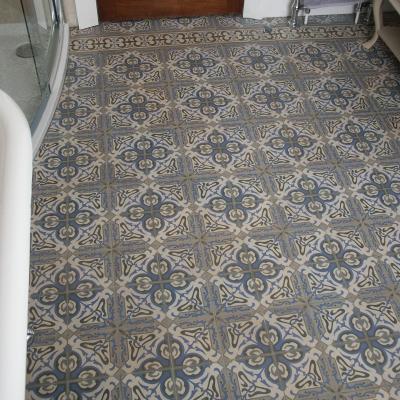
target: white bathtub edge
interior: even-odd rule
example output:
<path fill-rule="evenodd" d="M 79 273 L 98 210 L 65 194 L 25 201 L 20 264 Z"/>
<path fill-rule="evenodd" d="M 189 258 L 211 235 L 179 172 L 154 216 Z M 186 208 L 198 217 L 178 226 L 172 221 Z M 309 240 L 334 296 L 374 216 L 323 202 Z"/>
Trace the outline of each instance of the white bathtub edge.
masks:
<path fill-rule="evenodd" d="M 13 100 L 5 93 L 0 91 L 0 319 L 1 323 L 0 336 L 0 399 L 21 400 L 25 398 L 26 355 L 28 312 L 31 205 L 32 163 L 32 147 L 30 127 L 23 113 Z"/>

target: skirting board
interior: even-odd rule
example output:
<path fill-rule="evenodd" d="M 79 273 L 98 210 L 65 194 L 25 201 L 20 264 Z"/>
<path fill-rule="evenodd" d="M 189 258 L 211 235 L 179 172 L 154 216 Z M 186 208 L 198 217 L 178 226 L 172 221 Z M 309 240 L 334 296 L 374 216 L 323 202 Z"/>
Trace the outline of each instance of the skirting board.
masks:
<path fill-rule="evenodd" d="M 55 65 L 51 75 L 51 91 L 39 121 L 33 133 L 32 139 L 33 145 L 33 153 L 36 154 L 45 135 L 49 127 L 59 100 L 63 86 L 67 64 L 69 37 L 69 25 L 65 23 L 60 26 L 60 30 L 59 43 L 56 56 L 57 64 Z"/>

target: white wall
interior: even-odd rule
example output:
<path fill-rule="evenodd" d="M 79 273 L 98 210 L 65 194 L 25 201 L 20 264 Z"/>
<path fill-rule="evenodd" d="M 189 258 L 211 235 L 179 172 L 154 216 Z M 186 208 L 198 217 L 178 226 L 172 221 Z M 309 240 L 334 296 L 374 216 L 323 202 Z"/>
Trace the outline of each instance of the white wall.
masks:
<path fill-rule="evenodd" d="M 98 22 L 98 17 L 96 0 L 62 0 L 64 14 L 66 18 L 66 22 L 71 26 L 77 26 L 81 29 L 97 25 L 99 21 Z"/>
<path fill-rule="evenodd" d="M 82 29 L 98 25 L 99 21 L 98 18 L 97 5 L 96 0 L 75 0 L 75 4 L 77 15 L 78 24 L 80 29 Z"/>

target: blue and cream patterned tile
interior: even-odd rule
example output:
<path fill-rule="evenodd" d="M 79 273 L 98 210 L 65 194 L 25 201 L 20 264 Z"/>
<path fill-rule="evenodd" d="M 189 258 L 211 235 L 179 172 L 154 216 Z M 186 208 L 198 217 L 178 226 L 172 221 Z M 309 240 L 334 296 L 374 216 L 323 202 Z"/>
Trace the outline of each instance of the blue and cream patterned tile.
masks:
<path fill-rule="evenodd" d="M 355 40 L 341 42 L 346 53 L 344 54 L 349 64 L 350 64 L 354 71 L 363 73 L 368 72 L 378 72 L 380 75 L 383 71 L 398 70 L 398 63 L 394 56 L 389 52 L 383 42 L 379 41 L 370 49 L 366 50 L 363 46 L 364 41 L 356 40 Z"/>
<path fill-rule="evenodd" d="M 384 381 L 393 382 L 397 375 L 399 353 L 400 349 L 399 332 L 400 325 L 396 314 L 390 304 L 379 302 L 366 303 L 356 302 L 356 304 L 350 304 L 344 308 L 333 310 L 325 310 L 322 316 L 325 332 L 322 339 L 328 347 L 327 351 L 337 364 L 339 373 L 342 379 L 352 384 L 368 380 L 380 385 Z"/>
<path fill-rule="evenodd" d="M 212 121 L 221 122 L 234 122 L 239 120 L 240 114 L 238 103 L 238 99 L 232 84 L 218 82 L 220 83 L 201 85 L 196 84 L 188 85 L 179 85 L 174 89 L 174 93 L 177 104 L 178 117 L 181 123 L 188 124 L 204 123 Z"/>
<path fill-rule="evenodd" d="M 120 87 L 125 88 L 134 84 L 146 84 L 157 83 L 163 80 L 164 76 L 163 67 L 160 58 L 159 53 L 152 51 L 140 51 L 130 52 L 122 51 L 117 53 L 113 52 L 102 54 L 102 71 L 103 83 L 105 87 L 115 88 Z"/>
<path fill-rule="evenodd" d="M 340 218 L 340 209 L 347 199 L 342 187 L 333 173 L 329 171 L 310 170 L 306 170 L 301 173 L 289 175 L 286 180 L 281 182 L 280 187 L 281 191 L 278 203 L 285 211 L 287 218 L 291 221 L 315 223 L 317 225 L 324 223 L 328 223 L 336 218 Z"/>
<path fill-rule="evenodd" d="M 169 100 L 169 96 L 166 90 L 161 87 L 143 87 L 131 90 L 117 90 L 108 92 L 106 96 L 107 110 L 107 127 L 116 131 L 142 127 L 149 128 L 160 127 L 172 122 L 171 108 L 168 106 Z"/>
<path fill-rule="evenodd" d="M 146 32 L 150 31 L 153 27 L 153 21 L 148 19 L 144 19 L 142 20 L 127 21 L 115 22 L 108 22 L 104 23 L 99 26 L 103 34 L 124 34 Z"/>
<path fill-rule="evenodd" d="M 32 318 L 32 326 L 37 333 L 44 332 L 52 332 L 63 333 L 66 328 L 75 331 L 91 322 L 100 311 L 104 309 L 112 294 L 111 290 L 103 286 L 101 281 L 97 278 L 89 275 L 84 275 L 84 271 L 80 270 L 72 265 L 66 264 L 64 268 L 58 271 L 51 277 L 49 281 L 37 286 L 34 293 L 31 296 L 31 301 L 30 314 Z M 50 319 L 51 324 L 47 323 Z"/>
<path fill-rule="evenodd" d="M 320 353 L 316 346 L 317 342 L 308 332 L 303 316 L 298 313 L 289 313 L 280 315 L 267 312 L 262 316 L 257 314 L 245 321 L 232 322 L 225 327 L 227 340 L 225 356 L 232 360 L 228 365 L 228 369 L 232 372 L 235 382 L 235 398 L 248 399 L 258 398 L 295 399 L 299 389 L 298 383 L 307 379 Z"/>
<path fill-rule="evenodd" d="M 226 179 L 203 182 L 197 185 L 197 189 L 198 203 L 201 207 L 201 214 L 204 220 L 206 231 L 211 232 L 234 232 L 238 233 L 258 228 L 263 228 L 269 225 L 268 210 L 271 204 L 260 180 L 255 176 L 250 175 L 228 180 Z"/>
<path fill-rule="evenodd" d="M 326 158 L 323 139 L 319 134 L 314 124 L 308 120 L 300 120 L 295 119 L 286 121 L 277 120 L 264 123 L 256 126 L 255 130 L 260 148 L 264 152 L 266 163 L 281 167 L 294 168 L 300 165 L 308 166 L 315 162 L 323 162 Z"/>
<path fill-rule="evenodd" d="M 150 318 L 161 321 L 168 315 L 172 318 L 178 317 L 183 314 L 200 311 L 204 302 L 203 298 L 204 294 L 205 281 L 196 277 L 188 267 L 193 267 L 188 262 L 184 262 L 170 253 L 166 254 L 158 252 L 154 254 L 147 254 L 145 259 L 138 254 L 124 255 L 123 265 L 126 265 L 127 257 L 129 257 L 129 273 L 124 269 L 125 274 L 117 281 L 121 287 L 119 291 L 121 302 L 123 302 L 124 318 L 131 319 L 137 319 Z"/>
<path fill-rule="evenodd" d="M 354 114 L 363 112 L 367 112 L 371 110 L 371 106 L 367 95 L 357 81 L 353 78 L 347 76 L 345 77 L 324 77 L 304 80 L 304 89 L 307 94 L 312 107 L 318 114 L 342 114 L 345 112 Z"/>
<path fill-rule="evenodd" d="M 264 78 L 268 76 L 278 76 L 288 74 L 288 68 L 281 50 L 277 45 L 271 45 L 247 44 L 249 45 L 227 47 L 228 60 L 236 76 L 241 78 L 247 76 L 251 77 L 258 76 Z"/>
<path fill-rule="evenodd" d="M 32 222 L 33 226 L 32 251 L 34 252 L 56 251 L 63 252 L 68 248 L 73 249 L 79 246 L 89 246 L 101 242 L 104 233 L 105 213 L 105 209 L 102 203 L 102 196 L 101 192 L 93 190 L 78 192 L 41 194 L 34 198 L 32 206 Z"/>
<path fill-rule="evenodd" d="M 157 21 L 161 29 L 183 30 L 187 30 L 203 28 L 207 28 L 211 26 L 211 19 L 203 16 L 199 16 L 197 17 L 190 17 L 168 18 L 163 18 Z"/>
<path fill-rule="evenodd" d="M 274 79 L 267 82 L 260 81 L 258 82 L 245 82 L 241 83 L 241 89 L 244 103 L 246 107 L 249 117 L 254 118 L 271 118 L 293 116 L 291 117 L 303 116 L 305 111 L 305 105 L 303 96 L 297 88 L 295 82 L 290 80 L 282 80 Z"/>
<path fill-rule="evenodd" d="M 113 169 L 112 177 L 118 181 L 131 178 L 138 179 L 146 177 L 155 179 L 175 176 L 181 172 L 181 157 L 177 151 L 178 144 L 176 135 L 174 130 L 168 129 L 163 130 L 151 130 L 142 135 L 135 132 L 131 132 L 123 134 L 110 136 L 108 140 L 109 164 Z"/>
<path fill-rule="evenodd" d="M 116 207 L 114 210 L 115 216 L 115 221 L 118 226 L 120 240 L 124 242 L 145 240 L 150 243 L 156 240 L 173 239 L 178 240 L 182 237 L 189 231 L 188 218 L 190 211 L 187 205 L 182 186 L 171 184 L 167 184 L 160 186 L 142 186 L 135 188 L 120 189 L 115 195 Z"/>
<path fill-rule="evenodd" d="M 180 81 L 206 79 L 206 80 L 223 79 L 228 76 L 227 66 L 223 60 L 220 48 L 213 46 L 215 47 L 206 47 L 198 48 L 194 47 L 168 50 L 167 57 L 167 65 L 171 78 L 176 81 Z"/>
<path fill-rule="evenodd" d="M 95 137 L 85 139 L 77 137 L 68 138 L 43 142 L 40 147 L 36 156 L 33 174 L 33 190 L 36 191 L 53 190 L 51 189 L 59 190 L 67 186 L 71 187 L 98 184 L 102 177 L 101 170 L 104 165 L 102 142 Z"/>
<path fill-rule="evenodd" d="M 35 333 L 28 352 L 28 399 L 215 399 L 275 399 L 300 400 L 342 398 L 355 400 L 398 399 L 400 287 L 400 246 L 398 209 L 400 109 L 398 105 L 398 65 L 380 42 L 369 52 L 360 47 L 371 30 L 343 18 L 321 17 L 310 19 L 310 25 L 292 30 L 285 19 L 249 20 L 234 16 L 225 16 L 104 23 L 97 27 L 72 31 L 70 62 L 64 91 L 50 128 L 36 159 L 33 205 L 31 285 L 29 319 Z"/>
<path fill-rule="evenodd" d="M 184 137 L 186 153 L 190 160 L 194 173 L 199 175 L 210 174 L 214 173 L 219 174 L 226 171 L 240 171 L 253 170 L 255 166 L 254 152 L 249 136 L 248 129 L 242 125 L 218 125 L 214 127 L 194 128 L 188 128 L 183 131 Z"/>
<path fill-rule="evenodd" d="M 77 135 L 97 133 L 103 126 L 101 115 L 102 100 L 100 94 L 96 92 L 72 93 L 68 92 L 64 92 L 61 96 L 48 131 L 48 135 L 59 134 L 62 132 L 67 132 Z"/>
<path fill-rule="evenodd" d="M 381 159 L 390 158 L 397 155 L 397 150 L 393 141 L 381 120 L 375 116 L 367 115 L 369 116 L 362 116 L 338 117 L 334 119 L 328 119 L 323 121 L 323 127 L 328 137 L 331 144 L 336 150 L 339 156 L 351 160 L 363 160 L 366 162 L 372 162 L 377 159 Z"/>
<path fill-rule="evenodd" d="M 211 280 L 217 289 L 222 303 L 230 307 L 237 305 L 257 309 L 261 303 L 266 306 L 282 302 L 294 297 L 295 291 L 291 280 L 294 271 L 290 266 L 289 260 L 283 256 L 283 253 L 277 241 L 269 240 L 253 239 L 244 241 L 237 240 L 229 243 L 215 245 L 210 248 L 210 252 L 212 259 L 212 264 L 209 271 L 213 276 Z"/>
<path fill-rule="evenodd" d="M 400 74 L 396 72 L 391 73 L 381 74 L 377 75 L 375 74 L 364 78 L 364 84 L 377 109 L 383 111 L 396 112 L 400 112 Z"/>
<path fill-rule="evenodd" d="M 215 358 L 208 346 L 212 346 L 211 339 L 207 330 L 191 325 L 183 329 L 179 327 L 171 327 L 169 332 L 161 336 L 161 340 L 154 349 L 156 353 L 153 359 L 141 361 L 138 369 L 128 376 L 124 380 L 138 397 L 136 398 L 181 399 L 202 398 L 202 396 L 210 396 L 217 400 L 226 398 L 221 387 L 221 371 L 222 367 L 212 362 Z"/>
<path fill-rule="evenodd" d="M 64 85 L 68 90 L 92 90 L 96 89 L 99 82 L 99 77 L 100 73 L 99 66 L 99 56 L 91 53 L 77 55 L 73 54 L 69 55 Z"/>
<path fill-rule="evenodd" d="M 379 287 L 382 282 L 380 277 L 378 260 L 372 256 L 371 250 L 366 249 L 363 243 L 359 246 L 360 243 L 345 237 L 338 232 L 326 233 L 322 232 L 318 232 L 303 239 L 307 244 L 297 262 L 302 266 L 300 270 L 308 281 L 311 296 L 315 296 L 336 295 L 344 298 L 350 295 L 358 295 L 360 291 Z"/>
<path fill-rule="evenodd" d="M 325 41 L 323 42 L 299 42 L 287 43 L 285 47 L 288 53 L 288 58 L 295 69 L 297 74 L 306 75 L 334 74 L 347 72 L 342 56 L 335 43 L 331 41 Z"/>
<path fill-rule="evenodd" d="M 105 395 L 114 389 L 118 384 L 118 379 L 112 377 L 112 373 L 106 363 L 107 361 L 104 351 L 100 353 L 92 352 L 88 353 L 88 348 L 82 347 L 82 344 L 70 343 L 63 341 L 55 345 L 39 346 L 33 345 L 31 350 L 28 353 L 28 362 L 32 360 L 32 363 L 36 364 L 37 370 L 32 371 L 30 377 L 30 383 L 27 387 L 29 398 L 35 399 L 59 399 L 63 398 L 74 399 L 83 399 L 98 398 Z"/>
<path fill-rule="evenodd" d="M 214 339 L 210 327 L 197 326 L 189 323 L 177 326 L 173 325 L 169 330 L 172 339 L 170 345 L 173 356 L 173 367 L 175 372 L 174 383 L 178 399 L 188 399 L 210 397 L 216 400 L 221 400 L 227 398 L 224 379 L 222 372 L 222 366 L 217 363 L 221 355 L 216 351 Z"/>
<path fill-rule="evenodd" d="M 383 222 L 374 229 L 373 233 L 378 244 L 376 247 L 377 252 L 380 253 L 383 264 L 384 263 L 389 280 L 394 283 L 400 282 L 400 228 L 398 222 L 391 221 L 391 223 Z"/>
<path fill-rule="evenodd" d="M 393 164 L 371 165 L 368 167 L 348 171 L 353 185 L 351 188 L 355 196 L 361 204 L 364 212 L 373 215 L 386 215 L 395 216 L 397 212 L 400 202 L 400 172 L 398 163 Z"/>

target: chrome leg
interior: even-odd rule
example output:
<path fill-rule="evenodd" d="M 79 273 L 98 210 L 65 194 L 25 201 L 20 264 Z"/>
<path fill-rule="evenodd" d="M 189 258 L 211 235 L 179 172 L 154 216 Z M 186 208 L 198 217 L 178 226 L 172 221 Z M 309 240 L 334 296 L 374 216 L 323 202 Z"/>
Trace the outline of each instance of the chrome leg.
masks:
<path fill-rule="evenodd" d="M 309 8 L 305 8 L 303 9 L 305 14 L 304 21 L 304 25 L 308 25 L 308 21 L 310 14 L 311 10 Z"/>
<path fill-rule="evenodd" d="M 365 19 L 365 23 L 368 25 L 370 23 L 372 15 L 373 10 L 372 3 L 371 1 L 367 6 L 367 9 Z"/>
<path fill-rule="evenodd" d="M 359 21 L 362 5 L 362 1 L 361 2 L 360 0 L 356 6 L 355 13 L 356 11 L 355 21 L 355 25 L 357 25 Z"/>
<path fill-rule="evenodd" d="M 300 0 L 293 0 L 292 5 L 292 12 L 290 24 L 293 28 L 297 27 L 298 17 L 300 6 Z"/>

